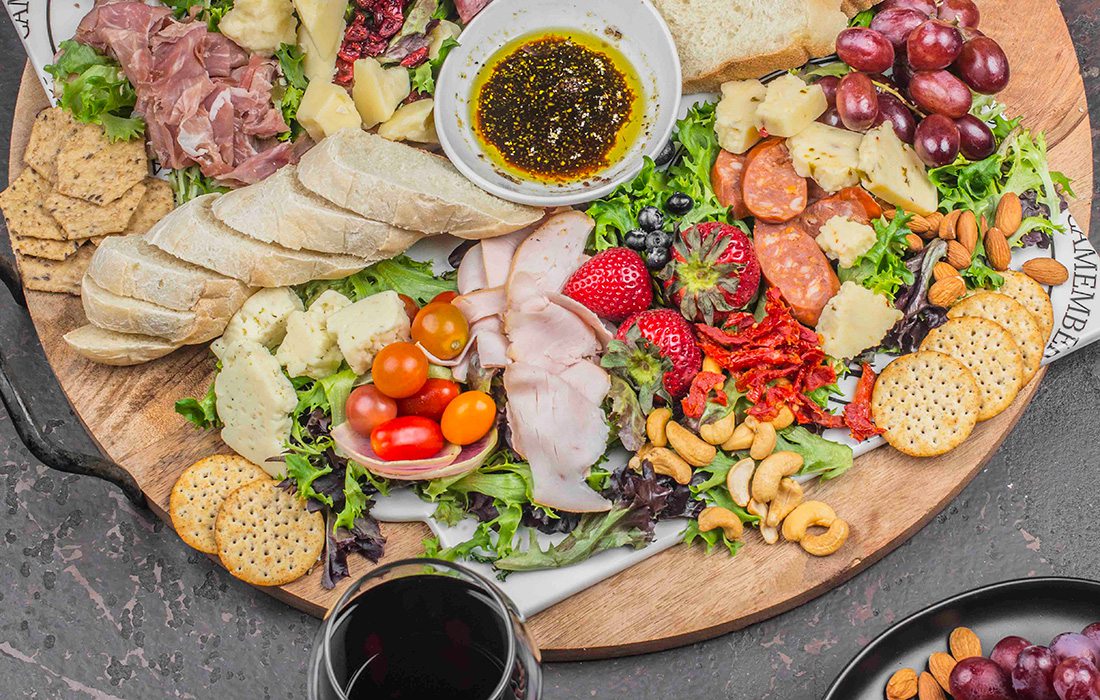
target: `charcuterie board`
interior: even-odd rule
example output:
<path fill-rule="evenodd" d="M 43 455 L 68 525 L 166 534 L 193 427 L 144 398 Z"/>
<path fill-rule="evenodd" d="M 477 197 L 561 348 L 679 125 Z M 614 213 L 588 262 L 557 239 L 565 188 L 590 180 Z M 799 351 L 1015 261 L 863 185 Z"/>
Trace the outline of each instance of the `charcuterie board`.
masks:
<path fill-rule="evenodd" d="M 563 601 L 536 615 L 529 626 L 547 659 L 585 659 L 648 652 L 704 639 L 754 623 L 799 605 L 850 578 L 914 534 L 961 491 L 1006 437 L 1037 390 L 1041 372 L 1004 414 L 980 426 L 971 440 L 947 457 L 918 461 L 886 448 L 864 455 L 842 480 L 813 486 L 811 492 L 836 505 L 852 525 L 852 537 L 841 555 L 825 559 L 809 559 L 794 545 L 748 547 L 736 558 L 706 557 L 700 548 L 673 547 Z M 198 458 L 226 449 L 214 433 L 198 434 L 172 411 L 177 397 L 203 393 L 215 366 L 205 346 L 188 348 L 141 367 L 115 368 L 92 364 L 73 354 L 60 335 L 84 322 L 79 299 L 29 291 L 26 298 L 47 356 L 77 414 L 104 452 L 135 477 L 154 512 L 165 521 L 169 492 L 180 471 Z M 1041 0 L 1030 7 L 1026 32 L 1021 30 L 1024 19 L 1005 2 L 982 5 L 988 31 L 1002 38 L 1017 77 L 1001 98 L 1034 129 L 1047 131 L 1052 164 L 1072 178 L 1081 197 L 1070 204 L 1081 230 L 1088 231 L 1093 157 L 1085 94 L 1068 29 L 1054 0 Z M 262 590 L 313 615 L 321 615 L 344 589 L 324 590 L 320 570 L 291 584 Z M 29 69 L 25 73 L 12 131 L 11 154 L 23 152 L 33 116 L 48 103 L 37 78 Z M 420 555 L 427 528 L 418 523 L 386 523 L 383 528 L 388 539 L 386 561 Z M 353 578 L 370 566 L 364 559 L 352 561 Z M 17 175 L 23 164 L 13 157 L 10 176 Z"/>

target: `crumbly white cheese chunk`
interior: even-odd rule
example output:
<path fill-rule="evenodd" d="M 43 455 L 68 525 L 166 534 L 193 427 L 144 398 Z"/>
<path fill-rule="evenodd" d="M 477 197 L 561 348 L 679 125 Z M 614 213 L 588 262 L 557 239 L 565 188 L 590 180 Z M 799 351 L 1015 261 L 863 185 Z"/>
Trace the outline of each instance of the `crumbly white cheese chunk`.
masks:
<path fill-rule="evenodd" d="M 328 330 L 327 320 L 330 315 L 352 303 L 348 298 L 332 290 L 326 290 L 311 305 L 307 311 L 294 311 L 287 318 L 286 335 L 275 356 L 291 377 L 307 376 L 316 379 L 321 379 L 337 371 L 343 359 L 335 335 Z"/>
<path fill-rule="evenodd" d="M 849 280 L 843 284 L 838 294 L 827 303 L 821 314 L 816 330 L 822 336 L 824 352 L 837 359 L 850 359 L 865 350 L 879 345 L 887 333 L 905 314 L 893 307 L 887 298 L 877 294 Z"/>
<path fill-rule="evenodd" d="M 315 80 L 310 82 L 302 98 L 296 118 L 312 139 L 318 141 L 345 128 L 360 128 L 361 118 L 352 98 L 343 87 L 321 80 Z"/>
<path fill-rule="evenodd" d="M 275 478 L 286 472 L 284 463 L 267 461 L 282 454 L 292 427 L 291 413 L 297 404 L 296 393 L 291 383 L 284 374 L 279 363 L 267 348 L 251 340 L 236 340 L 226 348 L 221 357 L 223 366 L 215 381 L 217 413 L 224 425 L 221 434 L 223 441 L 240 455 L 259 465 Z"/>
<path fill-rule="evenodd" d="M 898 138 L 891 124 L 889 120 L 865 135 L 859 149 L 859 166 L 863 174 L 864 187 L 880 198 L 906 211 L 923 215 L 932 213 L 938 206 L 938 193 L 917 153 Z"/>
<path fill-rule="evenodd" d="M 860 134 L 814 122 L 786 141 L 795 170 L 800 176 L 812 178 L 824 189 L 831 193 L 860 183 L 859 162 L 859 148 L 864 137 Z"/>
<path fill-rule="evenodd" d="M 722 148 L 735 154 L 743 154 L 761 139 L 759 128 L 760 124 L 757 115 L 757 110 L 767 94 L 767 88 L 758 80 L 728 81 L 721 86 L 722 98 L 717 105 L 715 127 L 718 140 Z"/>
<path fill-rule="evenodd" d="M 329 315 L 327 322 L 327 330 L 335 335 L 340 350 L 350 367 L 359 374 L 366 374 L 370 369 L 375 355 L 384 347 L 394 342 L 410 340 L 410 323 L 403 304 L 396 292 L 386 291 L 365 298 Z"/>
<path fill-rule="evenodd" d="M 828 101 L 821 86 L 807 84 L 797 76 L 787 73 L 768 84 L 766 97 L 757 109 L 757 117 L 769 136 L 790 137 L 799 133 L 810 125 L 828 109 Z"/>
<path fill-rule="evenodd" d="M 232 8 L 221 18 L 217 30 L 239 45 L 253 52 L 271 55 L 282 44 L 295 44 L 297 24 L 294 14 L 294 7 L 290 0 L 236 0 Z"/>
<path fill-rule="evenodd" d="M 823 252 L 831 259 L 838 261 L 841 267 L 852 267 L 857 259 L 869 250 L 875 243 L 877 239 L 875 231 L 871 226 L 839 216 L 834 216 L 825 223 L 816 240 Z"/>
<path fill-rule="evenodd" d="M 304 310 L 304 306 L 296 293 L 288 287 L 263 289 L 257 292 L 248 299 L 228 323 L 222 336 L 211 345 L 212 351 L 221 359 L 227 348 L 238 340 L 249 340 L 267 348 L 275 348 L 285 337 L 287 319 L 292 312 Z"/>

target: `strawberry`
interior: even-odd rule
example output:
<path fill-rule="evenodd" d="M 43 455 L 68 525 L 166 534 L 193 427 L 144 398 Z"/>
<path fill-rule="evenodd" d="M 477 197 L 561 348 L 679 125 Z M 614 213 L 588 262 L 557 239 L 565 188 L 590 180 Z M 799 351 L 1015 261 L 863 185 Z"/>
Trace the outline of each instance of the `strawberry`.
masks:
<path fill-rule="evenodd" d="M 617 323 L 622 321 L 632 314 L 649 308 L 653 300 L 653 295 L 649 273 L 643 260 L 635 251 L 620 247 L 605 250 L 597 254 L 579 267 L 566 282 L 562 293 L 588 308 L 600 317 Z"/>
<path fill-rule="evenodd" d="M 720 222 L 707 222 L 690 227 L 681 233 L 672 245 L 672 262 L 660 273 L 670 300 L 688 320 L 721 326 L 730 313 L 745 308 L 756 296 L 761 277 L 760 265 L 748 236 L 740 228 Z"/>
<path fill-rule="evenodd" d="M 655 309 L 639 312 L 629 317 L 618 329 L 615 340 L 603 358 L 603 367 L 614 370 L 637 387 L 642 408 L 647 412 L 652 408 L 654 396 L 661 396 L 667 403 L 686 394 L 694 377 L 701 370 L 702 354 L 697 344 L 691 327 L 679 313 L 671 309 Z"/>

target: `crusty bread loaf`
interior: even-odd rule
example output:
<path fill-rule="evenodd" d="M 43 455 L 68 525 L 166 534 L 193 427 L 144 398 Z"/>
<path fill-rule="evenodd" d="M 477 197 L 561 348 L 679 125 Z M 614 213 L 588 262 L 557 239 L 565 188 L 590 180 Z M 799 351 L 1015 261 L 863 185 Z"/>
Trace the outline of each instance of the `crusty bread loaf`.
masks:
<path fill-rule="evenodd" d="M 202 343 L 220 335 L 229 320 L 229 316 L 211 317 L 200 306 L 193 311 L 179 311 L 145 301 L 117 295 L 102 288 L 86 275 L 81 284 L 81 298 L 87 320 L 99 328 L 124 333 L 152 336 L 182 345 Z"/>
<path fill-rule="evenodd" d="M 340 207 L 348 208 L 367 218 L 392 224 L 401 228 L 428 233 L 450 233 L 461 238 L 478 239 L 498 236 L 524 227 L 542 218 L 543 210 L 511 203 L 491 195 L 477 187 L 457 171 L 448 160 L 400 142 L 394 142 L 356 128 L 342 130 L 324 139 L 303 156 L 298 166 L 298 180 L 308 189 Z"/>
<path fill-rule="evenodd" d="M 85 325 L 67 333 L 62 337 L 74 351 L 87 359 L 103 364 L 117 366 L 129 366 L 151 361 L 164 356 L 179 348 L 179 344 L 152 336 L 120 333 L 100 328 L 93 325 Z"/>
<path fill-rule="evenodd" d="M 295 165 L 288 165 L 258 183 L 229 192 L 213 202 L 212 209 L 214 216 L 235 230 L 257 240 L 296 250 L 308 250 L 380 259 L 399 254 L 421 238 L 422 234 L 365 218 L 349 210 L 337 206 L 308 190 L 298 182 Z"/>
<path fill-rule="evenodd" d="M 183 205 L 163 219 L 146 234 L 146 240 L 167 253 L 191 263 L 239 280 L 252 287 L 277 287 L 299 284 L 316 279 L 337 279 L 356 272 L 370 264 L 371 260 L 349 256 L 290 250 L 281 246 L 265 243 L 236 232 L 214 217 L 210 207 L 218 195 L 203 195 Z"/>

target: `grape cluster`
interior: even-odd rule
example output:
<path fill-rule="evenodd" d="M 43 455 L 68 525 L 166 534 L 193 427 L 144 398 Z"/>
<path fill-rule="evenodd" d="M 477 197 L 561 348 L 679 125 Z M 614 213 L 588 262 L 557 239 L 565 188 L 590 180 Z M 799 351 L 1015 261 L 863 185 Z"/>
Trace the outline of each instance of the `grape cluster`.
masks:
<path fill-rule="evenodd" d="M 819 120 L 829 125 L 861 132 L 890 121 L 899 138 L 913 146 L 925 164 L 934 167 L 952 163 L 960 153 L 972 161 L 991 156 L 997 144 L 988 124 L 970 114 L 974 92 L 993 96 L 1008 84 L 1010 73 L 1007 57 L 998 43 L 979 32 L 980 11 L 971 0 L 884 0 L 869 27 L 850 27 L 839 34 L 835 44 L 839 58 L 854 70 L 843 77 L 827 76 L 816 82 L 823 88 L 830 107 Z"/>

